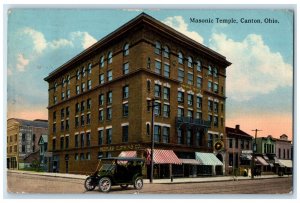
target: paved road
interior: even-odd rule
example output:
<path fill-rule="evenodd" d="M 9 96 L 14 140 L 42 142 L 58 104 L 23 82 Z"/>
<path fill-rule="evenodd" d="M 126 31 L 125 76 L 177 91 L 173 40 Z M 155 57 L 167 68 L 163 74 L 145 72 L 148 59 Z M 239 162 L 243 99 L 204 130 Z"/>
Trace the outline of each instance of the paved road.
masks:
<path fill-rule="evenodd" d="M 193 183 L 151 184 L 144 184 L 143 189 L 139 191 L 135 190 L 132 186 L 125 190 L 121 190 L 119 186 L 112 187 L 110 194 L 291 194 L 293 182 L 292 177 L 285 177 L 283 178 L 264 179 L 232 181 L 212 182 Z M 97 190 L 89 192 L 85 191 L 83 184 L 84 180 L 57 177 L 39 176 L 26 174 L 8 173 L 7 180 L 7 191 L 13 194 L 20 193 L 43 194 L 88 194 L 107 195 L 107 194 L 102 193 Z"/>

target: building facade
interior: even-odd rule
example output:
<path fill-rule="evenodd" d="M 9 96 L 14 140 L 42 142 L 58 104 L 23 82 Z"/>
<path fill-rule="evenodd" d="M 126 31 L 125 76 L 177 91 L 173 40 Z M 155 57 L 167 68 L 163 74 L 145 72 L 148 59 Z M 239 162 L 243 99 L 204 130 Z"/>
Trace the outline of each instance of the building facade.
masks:
<path fill-rule="evenodd" d="M 32 160 L 36 158 L 38 159 L 38 154 L 37 152 L 39 149 L 38 141 L 42 135 L 48 135 L 48 122 L 44 120 L 37 120 L 31 121 L 22 119 L 12 118 L 7 120 L 7 168 L 12 169 L 22 169 L 29 166 Z"/>
<path fill-rule="evenodd" d="M 284 135 L 281 135 L 279 139 L 276 139 L 275 147 L 276 151 L 276 158 L 274 158 L 275 172 L 279 174 L 281 172 L 282 172 L 286 174 L 291 174 L 292 172 L 293 167 L 292 158 L 292 142 L 289 140 L 287 135 L 283 134 Z"/>
<path fill-rule="evenodd" d="M 227 146 L 227 161 L 228 165 L 226 165 L 226 170 L 227 174 L 233 174 L 234 170 L 236 175 L 241 174 L 244 170 L 249 171 L 250 168 L 251 170 L 252 153 L 252 149 L 253 143 L 252 144 L 253 137 L 240 129 L 240 125 L 236 125 L 235 128 L 226 127 L 226 132 L 227 138 L 226 142 Z"/>
<path fill-rule="evenodd" d="M 231 63 L 223 56 L 198 43 L 151 17 L 143 13 L 105 37 L 51 73 L 45 79 L 49 85 L 49 115 L 49 150 L 53 152 L 53 168 L 59 172 L 80 173 L 84 174 L 95 170 L 98 156 L 117 156 L 124 151 L 136 151 L 138 157 L 147 157 L 147 149 L 151 148 L 152 120 L 151 102 L 155 99 L 153 134 L 154 134 L 155 149 L 172 150 L 179 159 L 196 159 L 195 152 L 215 153 L 223 164 L 226 154 L 222 151 L 215 151 L 213 147 L 215 141 L 225 139 L 225 105 L 226 101 L 225 87 L 226 69 Z M 166 162 L 157 166 L 159 171 L 165 171 L 164 177 L 169 176 L 179 169 L 169 167 L 173 163 Z M 193 162 L 184 162 L 189 165 Z"/>

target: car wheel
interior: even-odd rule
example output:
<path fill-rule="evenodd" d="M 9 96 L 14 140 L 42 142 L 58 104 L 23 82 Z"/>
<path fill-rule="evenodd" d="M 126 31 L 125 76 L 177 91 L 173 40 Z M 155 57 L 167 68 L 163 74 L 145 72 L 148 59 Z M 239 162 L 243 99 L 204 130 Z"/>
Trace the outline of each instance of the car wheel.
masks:
<path fill-rule="evenodd" d="M 141 177 L 137 177 L 134 182 L 134 188 L 138 190 L 142 189 L 143 185 L 143 179 Z"/>
<path fill-rule="evenodd" d="M 94 182 L 92 177 L 87 177 L 84 184 L 85 188 L 87 191 L 91 191 L 95 189 L 96 185 Z"/>
<path fill-rule="evenodd" d="M 106 177 L 104 177 L 100 179 L 99 184 L 99 189 L 103 192 L 109 192 L 111 188 L 111 182 L 110 178 Z"/>
<path fill-rule="evenodd" d="M 128 184 L 122 184 L 119 186 L 123 189 L 127 189 L 128 188 Z"/>

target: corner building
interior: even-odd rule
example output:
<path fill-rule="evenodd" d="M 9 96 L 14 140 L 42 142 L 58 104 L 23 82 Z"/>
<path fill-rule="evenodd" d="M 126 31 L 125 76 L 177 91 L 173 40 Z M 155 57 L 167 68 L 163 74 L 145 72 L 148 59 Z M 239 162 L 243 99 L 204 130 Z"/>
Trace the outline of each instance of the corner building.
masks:
<path fill-rule="evenodd" d="M 94 171 L 98 162 L 97 158 L 100 154 L 105 157 L 134 154 L 134 156 L 149 158 L 149 150 L 151 146 L 151 126 L 152 112 L 149 106 L 152 98 L 156 100 L 154 130 L 155 149 L 157 153 L 155 164 L 155 177 L 168 177 L 175 174 L 182 176 L 196 175 L 206 170 L 204 166 L 199 166 L 201 161 L 195 162 L 196 157 L 195 152 L 205 152 L 215 154 L 222 163 L 225 155 L 225 150 L 216 152 L 213 148 L 215 140 L 225 139 L 225 89 L 226 67 L 231 64 L 225 57 L 200 44 L 160 22 L 146 14 L 142 13 L 138 16 L 105 37 L 52 72 L 45 79 L 49 84 L 49 150 L 53 152 L 53 169 L 58 172 L 77 173 L 85 174 Z M 158 158 L 164 155 L 171 158 Z M 172 155 L 175 161 L 170 163 Z M 222 166 L 219 173 L 225 170 Z"/>

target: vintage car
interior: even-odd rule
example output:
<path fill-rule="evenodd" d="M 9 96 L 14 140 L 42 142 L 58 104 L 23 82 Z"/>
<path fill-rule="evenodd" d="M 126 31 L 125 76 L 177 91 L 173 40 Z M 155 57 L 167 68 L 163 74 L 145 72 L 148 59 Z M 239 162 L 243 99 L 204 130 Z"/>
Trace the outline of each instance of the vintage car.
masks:
<path fill-rule="evenodd" d="M 124 189 L 128 187 L 129 185 L 133 185 L 135 189 L 141 190 L 143 186 L 142 168 L 144 163 L 144 159 L 140 158 L 124 157 L 112 157 L 110 158 L 104 158 L 100 159 L 100 169 L 95 173 L 88 177 L 85 182 L 85 188 L 89 191 L 94 189 L 97 184 L 100 191 L 105 192 L 109 192 L 112 186 L 116 185 L 120 185 Z"/>

